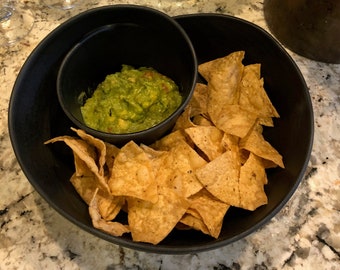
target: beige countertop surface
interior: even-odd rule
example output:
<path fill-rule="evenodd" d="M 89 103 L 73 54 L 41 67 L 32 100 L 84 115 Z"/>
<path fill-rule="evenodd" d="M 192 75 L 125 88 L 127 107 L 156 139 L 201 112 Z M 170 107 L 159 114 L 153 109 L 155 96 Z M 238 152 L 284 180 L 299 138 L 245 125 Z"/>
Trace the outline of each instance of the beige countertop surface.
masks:
<path fill-rule="evenodd" d="M 38 0 L 20 1 L 34 12 L 35 23 L 31 32 L 25 39 L 12 46 L 0 48 L 0 212 L 0 269 L 174 269 L 335 269 L 340 269 L 340 122 L 339 118 L 340 104 L 340 64 L 327 64 L 310 60 L 288 51 L 300 69 L 307 83 L 314 108 L 315 126 L 314 144 L 310 161 L 304 178 L 297 190 L 285 207 L 268 223 L 257 231 L 243 239 L 221 248 L 195 254 L 177 255 L 165 255 L 144 253 L 117 246 L 96 237 L 82 230 L 61 216 L 47 204 L 33 188 L 21 170 L 11 146 L 7 125 L 9 100 L 15 79 L 26 59 L 43 38 L 59 25 L 71 17 L 85 10 L 99 6 L 126 3 L 144 5 L 158 9 L 170 15 L 198 13 L 215 13 L 232 15 L 252 22 L 268 31 L 263 14 L 263 1 L 249 0 L 236 1 L 200 0 L 190 0 L 176 1 L 168 0 L 114 1 L 102 0 L 92 1 L 88 0 L 80 1 L 72 10 L 60 10 L 48 7 Z"/>

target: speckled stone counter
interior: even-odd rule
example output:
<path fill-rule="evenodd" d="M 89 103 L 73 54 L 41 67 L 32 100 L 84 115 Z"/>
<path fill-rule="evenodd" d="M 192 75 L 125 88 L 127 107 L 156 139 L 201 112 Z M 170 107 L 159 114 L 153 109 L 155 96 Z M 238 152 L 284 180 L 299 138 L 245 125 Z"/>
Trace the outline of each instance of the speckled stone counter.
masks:
<path fill-rule="evenodd" d="M 37 0 L 22 1 L 33 10 L 35 15 L 35 24 L 29 36 L 15 45 L 0 49 L 0 204 L 0 269 L 163 269 L 335 269 L 340 269 L 340 121 L 338 116 L 340 109 L 340 65 L 328 64 L 312 61 L 290 52 L 303 74 L 309 89 L 313 104 L 315 116 L 315 134 L 313 151 L 305 177 L 295 194 L 278 215 L 258 231 L 239 241 L 225 247 L 197 254 L 179 255 L 165 255 L 149 254 L 126 249 L 97 238 L 83 231 L 62 217 L 47 204 L 32 187 L 22 172 L 13 153 L 7 127 L 7 119 L 8 105 L 13 85 L 19 70 L 30 53 L 47 34 L 61 23 L 77 13 L 92 7 L 110 4 L 129 3 L 151 6 L 172 15 L 207 12 L 230 14 L 247 20 L 267 29 L 263 16 L 263 1 L 249 0 L 186 0 L 180 1 L 164 0 L 112 1 L 100 0 L 96 1 L 86 0 L 82 1 L 73 9 L 66 11 L 49 8 Z"/>

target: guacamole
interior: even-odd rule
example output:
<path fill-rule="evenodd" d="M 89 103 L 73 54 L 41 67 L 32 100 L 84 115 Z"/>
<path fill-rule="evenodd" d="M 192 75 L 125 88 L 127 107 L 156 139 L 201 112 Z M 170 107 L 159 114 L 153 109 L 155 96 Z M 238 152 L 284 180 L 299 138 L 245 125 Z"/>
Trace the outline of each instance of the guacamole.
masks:
<path fill-rule="evenodd" d="M 81 107 L 81 111 L 85 124 L 94 129 L 110 133 L 115 133 L 119 134 L 136 132 L 147 129 L 156 125 L 168 117 L 180 106 L 182 99 L 178 87 L 173 80 L 159 73 L 152 68 L 143 67 L 136 69 L 128 65 L 123 65 L 121 71 L 107 76 L 103 82 L 99 84 L 91 97 L 86 100 L 85 104 Z"/>

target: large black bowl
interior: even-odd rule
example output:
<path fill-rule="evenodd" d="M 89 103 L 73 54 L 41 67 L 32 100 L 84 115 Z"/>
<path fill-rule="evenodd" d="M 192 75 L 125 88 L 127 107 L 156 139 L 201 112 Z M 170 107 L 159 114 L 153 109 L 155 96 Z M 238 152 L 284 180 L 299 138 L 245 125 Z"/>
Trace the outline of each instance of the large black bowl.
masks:
<path fill-rule="evenodd" d="M 69 181 L 74 169 L 71 152 L 61 144 L 44 146 L 43 142 L 55 136 L 68 134 L 71 124 L 59 106 L 55 86 L 57 71 L 64 56 L 75 43 L 92 28 L 111 23 L 110 19 L 88 10 L 88 21 L 83 21 L 76 17 L 61 25 L 44 39 L 33 52 L 24 65 L 16 81 L 10 102 L 9 119 L 9 128 L 11 140 L 18 160 L 25 174 L 31 183 L 46 201 L 63 216 L 83 229 L 105 240 L 123 246 L 143 251 L 172 254 L 196 252 L 215 248 L 229 244 L 255 231 L 271 219 L 287 202 L 298 186 L 304 174 L 311 152 L 313 137 L 313 115 L 311 102 L 307 87 L 301 74 L 295 63 L 285 51 L 267 32 L 248 22 L 234 17 L 210 14 L 180 16 L 176 19 L 188 33 L 195 48 L 199 63 L 210 60 L 237 50 L 246 50 L 245 64 L 261 62 L 266 90 L 282 118 L 275 120 L 275 127 L 266 129 L 264 135 L 283 156 L 286 169 L 277 168 L 268 171 L 269 182 L 266 187 L 269 203 L 252 212 L 233 208 L 226 215 L 219 239 L 213 239 L 195 231 L 174 231 L 158 245 L 131 242 L 130 236 L 114 237 L 93 228 L 86 205 L 77 194 Z M 110 7 L 103 7 L 103 12 L 110 10 Z"/>

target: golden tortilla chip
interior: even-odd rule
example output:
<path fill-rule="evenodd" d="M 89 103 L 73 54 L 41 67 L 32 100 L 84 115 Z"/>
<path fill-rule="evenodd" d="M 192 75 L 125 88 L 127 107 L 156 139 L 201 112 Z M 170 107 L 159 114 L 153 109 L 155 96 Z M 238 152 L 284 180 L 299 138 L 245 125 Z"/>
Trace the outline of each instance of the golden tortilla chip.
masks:
<path fill-rule="evenodd" d="M 181 129 L 172 132 L 159 140 L 152 144 L 151 147 L 157 150 L 167 151 L 171 149 L 174 146 L 172 145 L 176 145 L 178 141 L 186 141 L 187 139 L 185 132 Z"/>
<path fill-rule="evenodd" d="M 83 160 L 91 171 L 96 174 L 98 174 L 98 167 L 95 161 L 97 157 L 95 149 L 84 141 L 80 139 L 65 135 L 67 136 L 59 136 L 49 140 L 44 143 L 45 144 L 53 143 L 58 142 L 63 142 L 70 147 L 77 156 Z"/>
<path fill-rule="evenodd" d="M 192 216 L 202 220 L 202 218 L 198 211 L 196 209 L 192 208 L 190 208 L 190 199 L 188 199 L 189 203 L 189 207 L 186 212 L 186 214 L 188 214 Z M 195 194 L 195 195 L 200 193 L 201 191 Z"/>
<path fill-rule="evenodd" d="M 77 192 L 86 203 L 88 205 L 89 205 L 93 196 L 95 190 L 98 189 L 98 185 L 96 183 L 95 176 L 86 176 L 80 177 L 75 174 L 73 174 L 70 179 L 70 180 L 74 187 Z"/>
<path fill-rule="evenodd" d="M 148 156 L 150 159 L 151 160 L 157 159 L 161 157 L 167 153 L 167 151 L 165 151 L 157 150 L 151 147 L 144 144 L 141 144 L 140 147 Z M 160 165 L 159 163 L 158 165 Z"/>
<path fill-rule="evenodd" d="M 171 172 L 164 166 L 165 162 L 166 157 L 167 159 L 168 152 L 166 151 L 162 151 L 156 150 L 151 147 L 141 144 L 141 146 L 140 146 L 147 155 L 149 157 L 154 173 L 157 184 L 159 181 L 158 175 L 167 175 Z"/>
<path fill-rule="evenodd" d="M 208 96 L 208 92 L 207 85 L 201 83 L 197 83 L 192 98 L 189 103 L 189 105 L 191 108 L 191 115 L 189 116 L 203 115 L 207 115 L 207 108 Z"/>
<path fill-rule="evenodd" d="M 239 89 L 240 93 L 239 105 L 249 111 L 256 113 L 258 117 L 262 118 L 275 117 L 279 117 L 279 115 L 275 108 L 272 104 L 263 86 L 264 84 L 263 79 L 260 79 L 260 65 L 258 64 L 251 65 L 245 66 L 242 79 L 240 85 Z"/>
<path fill-rule="evenodd" d="M 263 136 L 258 130 L 255 125 L 246 137 L 242 138 L 240 141 L 240 148 L 245 149 L 251 152 L 264 159 L 271 161 L 282 168 L 284 168 L 284 163 L 283 165 L 282 157 L 279 153 L 270 143 L 265 140 Z"/>
<path fill-rule="evenodd" d="M 251 73 L 252 74 L 251 77 L 255 80 L 260 80 L 261 78 L 261 64 L 257 63 L 253 64 L 250 64 L 245 66 L 243 74 L 241 83 L 247 75 L 247 74 Z M 247 81 L 251 83 L 251 80 L 249 80 Z"/>
<path fill-rule="evenodd" d="M 203 116 L 207 117 L 207 103 L 208 97 L 207 86 L 203 84 L 197 82 L 196 87 L 194 93 L 191 100 L 183 113 L 179 116 L 173 129 L 173 131 L 184 129 L 195 126 L 196 124 L 191 120 L 198 116 Z"/>
<path fill-rule="evenodd" d="M 179 195 L 172 189 L 163 187 L 159 187 L 158 192 L 158 199 L 156 203 L 152 203 L 134 198 L 128 198 L 128 221 L 132 236 L 134 241 L 151 243 L 156 245 L 164 239 L 173 229 L 185 213 L 189 205 L 186 199 Z"/>
<path fill-rule="evenodd" d="M 100 175 L 96 162 L 97 156 L 93 146 L 84 141 L 72 137 L 64 136 L 62 137 L 58 137 L 57 140 L 61 140 L 71 147 L 74 152 L 75 173 L 72 176 L 70 180 L 77 192 L 85 202 L 89 205 L 95 191 L 98 189 L 99 191 L 97 195 L 99 203 L 99 212 L 104 219 L 111 220 L 117 215 L 120 210 L 121 206 L 124 202 L 121 198 L 115 197 L 115 198 L 109 193 L 106 182 L 108 182 L 101 173 Z M 79 156 L 80 153 L 83 156 Z M 84 134 L 82 134 L 85 138 Z"/>
<path fill-rule="evenodd" d="M 109 143 L 105 142 L 104 141 L 106 148 L 106 152 L 105 163 L 108 170 L 108 179 L 111 177 L 114 161 L 115 158 L 118 154 L 120 150 L 119 148 Z"/>
<path fill-rule="evenodd" d="M 206 117 L 202 115 L 197 115 L 192 118 L 192 122 L 195 126 L 199 125 L 197 126 L 213 126 L 214 124 Z"/>
<path fill-rule="evenodd" d="M 95 176 L 96 174 L 92 171 L 84 160 L 77 155 L 77 153 L 73 152 L 74 159 L 75 171 L 74 175 L 78 177 L 89 177 L 94 178 L 94 182 L 96 182 L 98 181 Z M 89 199 L 89 201 L 92 197 L 92 194 Z M 97 176 L 99 176 L 98 174 Z"/>
<path fill-rule="evenodd" d="M 98 206 L 98 210 L 102 218 L 106 220 L 111 220 L 115 218 L 120 211 L 125 201 L 123 197 L 115 197 L 110 194 L 106 190 L 98 188 L 98 185 L 94 175 L 92 176 L 84 176 L 80 177 L 73 174 L 70 180 L 77 192 L 88 205 L 89 205 L 93 197 L 96 190 L 98 190 L 97 195 Z"/>
<path fill-rule="evenodd" d="M 203 63 L 198 66 L 198 70 L 204 79 L 208 82 L 214 79 L 218 81 L 219 76 L 221 82 L 226 82 L 229 80 L 225 76 L 227 73 L 229 78 L 236 79 L 232 77 L 240 74 L 237 70 L 244 57 L 245 53 L 244 51 L 237 51 L 229 54 L 223 57 L 217 58 Z M 241 67 L 242 72 L 243 74 L 243 67 Z"/>
<path fill-rule="evenodd" d="M 181 218 L 180 223 L 186 225 L 185 229 L 192 229 L 200 231 L 204 233 L 205 234 L 210 235 L 210 233 L 207 227 L 203 221 L 201 217 L 198 217 L 189 213 L 185 213 L 183 217 Z M 184 229 L 183 227 L 179 227 L 177 224 L 175 228 Z"/>
<path fill-rule="evenodd" d="M 114 165 L 112 170 L 112 174 L 108 182 L 109 187 L 112 195 L 117 196 L 129 196 L 134 197 L 151 202 L 157 202 L 157 185 L 152 165 L 150 160 L 146 153 L 136 144 L 132 141 L 131 141 L 123 146 L 114 161 Z"/>
<path fill-rule="evenodd" d="M 244 66 L 242 63 L 244 56 L 244 51 L 239 51 L 230 54 L 225 57 L 210 61 L 199 65 L 198 69 L 200 74 L 207 80 L 208 84 L 208 99 L 207 110 L 212 122 L 216 124 L 217 120 L 218 120 L 222 110 L 225 105 L 238 104 L 239 98 L 239 84 L 241 80 L 243 72 Z"/>
<path fill-rule="evenodd" d="M 176 121 L 175 125 L 173 129 L 173 132 L 184 129 L 190 127 L 195 126 L 191 119 L 191 112 L 192 108 L 191 106 L 187 106 L 183 113 L 180 115 Z"/>
<path fill-rule="evenodd" d="M 240 204 L 239 183 L 240 161 L 238 153 L 230 151 L 226 151 L 220 156 L 215 159 L 204 166 L 196 170 L 196 175 L 198 179 L 207 190 L 214 196 L 220 200 L 230 205 L 238 207 Z"/>
<path fill-rule="evenodd" d="M 241 138 L 245 137 L 250 130 L 253 126 L 257 119 L 257 115 L 251 112 L 246 110 L 239 105 L 227 105 L 223 107 L 223 108 L 218 118 L 215 122 L 216 127 L 222 130 L 226 133 L 231 134 L 237 136 Z"/>
<path fill-rule="evenodd" d="M 267 169 L 270 168 L 274 168 L 278 166 L 278 165 L 274 163 L 274 162 L 270 160 L 262 159 L 263 166 Z"/>
<path fill-rule="evenodd" d="M 248 150 L 244 149 L 239 149 L 240 159 L 240 161 L 242 165 L 248 160 L 250 152 Z"/>
<path fill-rule="evenodd" d="M 158 184 L 174 189 L 177 193 L 186 198 L 196 193 L 202 189 L 202 185 L 194 173 L 196 169 L 201 167 L 207 163 L 206 161 L 183 140 L 179 140 L 176 144 L 173 144 L 167 155 L 164 158 L 163 163 L 161 167 L 162 168 L 156 176 L 156 180 Z"/>
<path fill-rule="evenodd" d="M 107 221 L 107 220 L 102 219 L 102 218 L 99 212 L 98 205 L 98 201 L 96 196 L 97 192 L 96 191 L 89 205 L 89 213 L 92 220 L 92 223 L 94 227 L 111 235 L 116 236 L 121 236 L 125 233 L 129 233 L 130 232 L 129 227 L 118 222 Z"/>
<path fill-rule="evenodd" d="M 226 149 L 236 153 L 237 152 L 239 152 L 239 138 L 236 136 L 226 133 L 223 134 L 222 142 L 224 149 Z"/>
<path fill-rule="evenodd" d="M 98 171 L 99 175 L 104 176 L 104 166 L 106 158 L 106 147 L 105 143 L 101 140 L 96 138 L 91 135 L 87 134 L 84 130 L 72 128 L 70 129 L 77 133 L 77 135 L 90 145 L 91 145 L 97 150 L 96 152 L 100 155 L 97 157 L 98 163 Z"/>
<path fill-rule="evenodd" d="M 210 161 L 221 155 L 225 150 L 222 143 L 223 133 L 222 131 L 213 126 L 195 126 L 197 127 L 186 128 L 185 131 L 198 148 L 208 157 Z"/>
<path fill-rule="evenodd" d="M 60 136 L 47 141 L 46 140 L 45 144 L 61 141 L 65 143 L 71 148 L 74 154 L 75 158 L 76 174 L 79 176 L 83 175 L 85 169 L 84 168 L 85 164 L 90 171 L 96 176 L 96 180 L 98 180 L 98 184 L 103 188 L 109 191 L 109 186 L 108 188 L 107 182 L 104 176 L 100 171 L 96 162 L 98 157 L 94 146 L 89 144 L 85 141 L 80 139 L 69 136 Z M 79 158 L 85 163 L 80 166 L 76 165 L 80 163 Z"/>
<path fill-rule="evenodd" d="M 197 211 L 206 227 L 209 233 L 208 234 L 215 238 L 218 238 L 222 227 L 224 217 L 227 211 L 230 207 L 230 205 L 218 200 L 209 193 L 206 189 L 202 189 L 202 190 L 195 194 L 188 199 L 190 204 L 189 209 L 193 209 Z"/>
<path fill-rule="evenodd" d="M 274 125 L 273 119 L 270 117 L 266 117 L 264 118 L 258 118 L 258 120 L 259 124 L 264 126 L 273 127 Z"/>
<path fill-rule="evenodd" d="M 240 190 L 240 207 L 252 211 L 262 205 L 267 204 L 268 200 L 264 190 L 264 186 L 267 182 L 267 178 L 264 166 L 263 166 L 261 158 L 257 157 L 255 154 L 250 153 L 249 157 L 245 164 L 241 167 L 240 172 L 239 188 Z"/>

